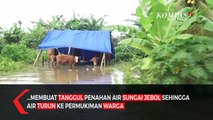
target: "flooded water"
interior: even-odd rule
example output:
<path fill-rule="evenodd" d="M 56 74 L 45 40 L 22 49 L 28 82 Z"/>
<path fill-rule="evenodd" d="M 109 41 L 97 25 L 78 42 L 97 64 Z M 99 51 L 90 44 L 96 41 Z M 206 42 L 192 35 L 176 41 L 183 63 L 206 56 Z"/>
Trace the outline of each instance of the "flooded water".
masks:
<path fill-rule="evenodd" d="M 27 71 L 7 76 L 0 76 L 0 84 L 124 84 L 123 79 L 123 72 L 122 72 L 118 70 L 113 71 L 109 71 L 105 70 L 108 68 L 103 68 L 86 65 L 82 66 L 76 66 L 75 69 L 74 69 L 70 71 L 67 66 L 63 66 L 59 69 L 53 68 L 52 66 L 38 67 L 33 68 Z"/>

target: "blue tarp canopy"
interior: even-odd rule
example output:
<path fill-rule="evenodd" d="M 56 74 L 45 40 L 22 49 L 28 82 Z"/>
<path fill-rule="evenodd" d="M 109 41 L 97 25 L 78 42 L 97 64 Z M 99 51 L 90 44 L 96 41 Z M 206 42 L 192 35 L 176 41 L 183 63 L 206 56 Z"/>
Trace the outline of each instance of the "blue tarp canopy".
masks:
<path fill-rule="evenodd" d="M 69 30 L 52 30 L 54 31 L 50 31 L 43 40 L 41 44 L 39 45 L 39 49 L 42 50 L 54 48 L 70 48 L 68 47 L 91 51 L 108 53 L 112 53 L 112 49 L 110 37 L 110 32 L 108 31 L 91 31 Z"/>

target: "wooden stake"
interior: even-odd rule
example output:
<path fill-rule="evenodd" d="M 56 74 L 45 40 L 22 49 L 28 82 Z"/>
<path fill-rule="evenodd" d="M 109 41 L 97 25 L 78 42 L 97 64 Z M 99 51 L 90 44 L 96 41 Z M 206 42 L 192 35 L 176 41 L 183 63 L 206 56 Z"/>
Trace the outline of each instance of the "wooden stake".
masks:
<path fill-rule="evenodd" d="M 58 54 L 61 54 L 59 50 L 58 49 L 57 47 L 56 49 L 58 52 Z"/>
<path fill-rule="evenodd" d="M 42 50 L 39 50 L 39 53 L 38 53 L 34 63 L 33 65 L 34 67 L 37 62 L 42 52 Z"/>
<path fill-rule="evenodd" d="M 104 53 L 102 58 L 100 67 L 104 66 L 103 65 L 103 63 L 105 68 L 105 53 Z"/>
<path fill-rule="evenodd" d="M 106 65 L 106 54 L 104 52 L 104 68 Z"/>
<path fill-rule="evenodd" d="M 68 56 L 70 54 L 71 48 L 70 46 L 68 50 Z"/>

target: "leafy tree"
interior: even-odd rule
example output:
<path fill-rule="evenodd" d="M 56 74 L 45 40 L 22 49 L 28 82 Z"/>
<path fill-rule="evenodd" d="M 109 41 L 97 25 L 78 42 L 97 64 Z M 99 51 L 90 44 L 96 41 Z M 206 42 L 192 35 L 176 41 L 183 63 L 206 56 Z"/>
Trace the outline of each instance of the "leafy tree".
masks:
<path fill-rule="evenodd" d="M 5 42 L 9 44 L 14 43 L 18 44 L 22 39 L 25 34 L 24 30 L 21 28 L 21 24 L 22 24 L 20 20 L 18 23 L 14 23 L 12 27 L 9 29 L 3 30 L 2 35 L 2 36 L 5 41 Z"/>
<path fill-rule="evenodd" d="M 39 24 L 35 26 L 31 29 L 30 28 L 28 33 L 26 33 L 21 42 L 21 44 L 23 44 L 30 48 L 37 49 L 38 45 L 41 43 L 43 38 L 44 38 L 48 31 L 40 24 Z"/>
<path fill-rule="evenodd" d="M 185 7 L 176 13 L 183 13 L 194 12 L 194 16 L 183 16 L 177 17 L 171 16 L 159 15 L 159 13 L 165 13 L 174 12 L 175 4 L 171 3 L 168 6 L 164 0 L 159 1 L 153 0 L 140 0 L 140 6 L 136 9 L 136 14 L 139 18 L 139 21 L 143 29 L 138 29 L 132 38 L 122 40 L 119 44 L 127 44 L 133 47 L 143 51 L 147 56 L 146 58 L 138 60 L 133 61 L 137 61 L 137 65 L 131 68 L 127 73 L 125 77 L 127 78 L 127 83 L 165 83 L 169 84 L 178 83 L 213 83 L 213 72 L 212 68 L 213 55 L 213 26 L 212 28 L 213 23 L 211 19 L 208 18 L 212 16 L 206 16 L 209 9 L 203 9 L 203 7 Z M 135 77 L 135 73 L 139 73 L 140 77 Z M 198 32 L 193 31 L 194 26 L 197 26 L 196 31 Z M 204 5 L 201 1 L 198 5 Z M 130 72 L 132 74 L 127 74 Z"/>
<path fill-rule="evenodd" d="M 57 16 L 52 16 L 52 20 L 45 22 L 45 21 L 41 19 L 40 18 L 38 22 L 34 22 L 33 20 L 32 24 L 33 23 L 39 26 L 39 27 L 43 27 L 47 30 L 49 31 L 50 30 L 62 30 L 66 29 L 65 24 L 66 24 L 65 17 L 64 19 L 63 15 L 55 15 Z"/>
<path fill-rule="evenodd" d="M 74 12 L 72 19 L 71 17 L 71 19 L 67 21 L 66 25 L 65 25 L 67 29 L 78 30 L 100 30 L 104 25 L 104 17 L 106 16 L 100 17 L 102 18 L 95 19 L 93 15 L 89 16 L 91 17 L 86 18 L 82 17 L 79 15 L 76 16 Z"/>
<path fill-rule="evenodd" d="M 106 16 L 100 17 L 102 18 L 95 19 L 93 15 L 87 18 L 83 17 L 78 14 L 73 13 L 73 15 L 70 19 L 66 21 L 63 15 L 59 15 L 55 16 L 52 17 L 52 20 L 45 22 L 45 21 L 41 19 L 37 22 L 31 22 L 36 24 L 43 27 L 47 30 L 64 30 L 68 29 L 75 30 L 99 30 L 103 27 L 104 23 L 104 17 Z"/>
<path fill-rule="evenodd" d="M 5 39 L 3 39 L 3 30 L 0 26 L 0 54 L 1 52 L 1 51 L 4 45 L 6 44 Z"/>

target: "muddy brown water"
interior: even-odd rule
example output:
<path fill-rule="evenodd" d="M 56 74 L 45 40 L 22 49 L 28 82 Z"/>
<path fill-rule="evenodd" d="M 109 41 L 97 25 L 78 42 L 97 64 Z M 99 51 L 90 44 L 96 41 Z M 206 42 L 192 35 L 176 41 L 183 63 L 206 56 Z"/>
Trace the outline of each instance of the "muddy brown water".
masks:
<path fill-rule="evenodd" d="M 77 66 L 71 71 L 69 70 L 67 66 L 63 66 L 59 69 L 54 68 L 50 66 L 40 67 L 35 67 L 27 71 L 17 73 L 7 76 L 0 76 L 0 84 L 123 84 L 123 72 L 119 71 L 120 70 L 109 71 L 105 70 L 108 68 L 103 68 L 86 65 L 82 65 L 84 66 Z"/>

